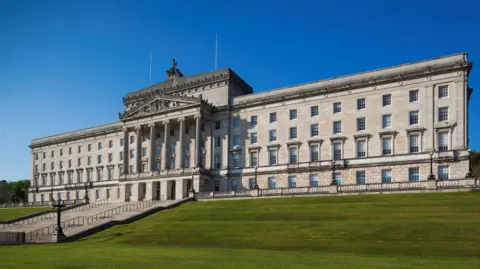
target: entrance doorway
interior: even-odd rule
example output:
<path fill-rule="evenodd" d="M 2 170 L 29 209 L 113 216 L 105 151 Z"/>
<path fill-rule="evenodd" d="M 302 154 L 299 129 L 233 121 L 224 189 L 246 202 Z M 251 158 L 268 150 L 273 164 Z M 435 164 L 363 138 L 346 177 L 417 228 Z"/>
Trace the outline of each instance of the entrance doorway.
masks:
<path fill-rule="evenodd" d="M 153 200 L 160 200 L 160 182 L 154 182 L 154 195 Z"/>
<path fill-rule="evenodd" d="M 192 188 L 192 180 L 190 179 L 188 179 L 186 183 L 187 183 L 186 185 L 186 189 L 187 195 L 187 197 L 189 193 Z"/>
<path fill-rule="evenodd" d="M 167 182 L 167 191 L 168 191 L 167 195 L 167 199 L 170 200 L 174 200 L 176 199 L 175 195 L 176 191 L 176 182 L 173 180 Z"/>

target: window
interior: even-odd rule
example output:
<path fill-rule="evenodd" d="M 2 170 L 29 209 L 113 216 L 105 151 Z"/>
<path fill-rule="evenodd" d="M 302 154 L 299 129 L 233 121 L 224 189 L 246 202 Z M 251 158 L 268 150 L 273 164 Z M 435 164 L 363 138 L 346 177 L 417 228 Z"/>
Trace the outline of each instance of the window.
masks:
<path fill-rule="evenodd" d="M 161 155 L 161 147 L 160 146 L 156 146 L 156 149 L 155 154 L 157 157 Z M 188 143 L 187 144 L 188 146 Z"/>
<path fill-rule="evenodd" d="M 175 131 L 172 127 L 170 130 L 170 135 L 171 137 L 175 136 Z"/>
<path fill-rule="evenodd" d="M 113 160 L 113 153 L 109 153 L 108 156 L 108 161 L 110 164 Z"/>
<path fill-rule="evenodd" d="M 312 145 L 310 148 L 310 161 L 313 162 L 318 162 L 319 160 L 319 147 L 316 145 Z"/>
<path fill-rule="evenodd" d="M 39 157 L 37 152 L 35 155 L 35 160 L 38 160 Z M 60 149 L 60 152 L 62 152 L 62 149 Z M 60 156 L 61 156 L 61 155 L 60 154 Z"/>
<path fill-rule="evenodd" d="M 234 179 L 233 181 L 232 179 L 231 185 L 231 189 L 235 191 L 237 191 L 239 188 L 240 183 L 239 179 Z"/>
<path fill-rule="evenodd" d="M 147 163 L 142 163 L 142 172 L 146 172 L 147 170 Z"/>
<path fill-rule="evenodd" d="M 297 110 L 295 109 L 293 109 L 289 111 L 289 116 L 291 121 L 292 120 L 297 119 Z"/>
<path fill-rule="evenodd" d="M 118 168 L 118 176 L 120 177 L 124 174 L 123 165 L 119 165 Z"/>
<path fill-rule="evenodd" d="M 417 167 L 413 168 L 409 168 L 409 180 L 410 182 L 415 181 L 419 181 L 419 168 Z"/>
<path fill-rule="evenodd" d="M 409 124 L 412 125 L 416 125 L 420 122 L 419 121 L 418 111 L 410 111 L 409 114 Z"/>
<path fill-rule="evenodd" d="M 256 167 L 258 164 L 258 154 L 255 150 L 255 152 L 251 152 L 250 155 L 250 166 L 252 167 Z"/>
<path fill-rule="evenodd" d="M 276 187 L 276 181 L 275 177 L 268 177 L 268 188 L 271 189 L 275 189 Z"/>
<path fill-rule="evenodd" d="M 109 167 L 107 173 L 108 173 L 107 176 L 107 180 L 109 180 L 109 181 L 113 179 L 113 168 L 111 167 Z"/>
<path fill-rule="evenodd" d="M 129 165 L 129 172 L 130 174 L 134 174 L 134 166 L 133 165 Z"/>
<path fill-rule="evenodd" d="M 120 138 L 120 146 L 124 146 L 124 138 Z"/>
<path fill-rule="evenodd" d="M 418 102 L 419 98 L 419 90 L 411 90 L 409 93 L 409 101 L 410 103 L 417 102 Z"/>
<path fill-rule="evenodd" d="M 98 142 L 98 150 L 101 150 L 102 148 L 102 142 Z"/>
<path fill-rule="evenodd" d="M 215 124 L 215 129 L 217 130 L 221 129 L 221 121 L 216 121 Z"/>
<path fill-rule="evenodd" d="M 111 140 L 110 139 L 108 144 L 110 149 L 111 148 L 113 147 L 113 141 Z"/>
<path fill-rule="evenodd" d="M 87 165 L 91 165 L 91 156 L 88 156 L 87 159 Z"/>
<path fill-rule="evenodd" d="M 295 127 L 290 127 L 289 130 L 289 139 L 296 139 L 297 137 L 297 128 Z"/>
<path fill-rule="evenodd" d="M 270 130 L 269 133 L 269 142 L 276 141 L 277 139 L 277 137 L 276 130 Z"/>
<path fill-rule="evenodd" d="M 73 180 L 73 172 L 68 172 L 67 178 L 68 180 L 68 184 L 72 184 Z"/>
<path fill-rule="evenodd" d="M 175 169 L 175 160 L 172 158 L 170 161 L 169 169 Z"/>
<path fill-rule="evenodd" d="M 130 159 L 134 159 L 135 155 L 135 153 L 133 149 L 131 149 L 130 152 Z"/>
<path fill-rule="evenodd" d="M 236 119 L 233 119 L 233 128 L 239 128 L 240 122 L 238 118 L 234 118 Z"/>
<path fill-rule="evenodd" d="M 124 154 L 123 150 L 122 152 L 119 152 L 119 160 L 122 161 L 123 161 Z"/>
<path fill-rule="evenodd" d="M 185 142 L 185 152 L 188 153 L 190 152 L 190 142 L 186 141 L 188 142 Z"/>
<path fill-rule="evenodd" d="M 92 148 L 92 145 L 90 144 L 88 144 L 87 147 L 88 152 L 91 152 Z"/>
<path fill-rule="evenodd" d="M 234 153 L 233 156 L 233 167 L 236 168 L 240 167 L 240 154 L 238 153 Z"/>
<path fill-rule="evenodd" d="M 77 158 L 77 166 L 80 167 L 81 165 L 81 158 Z"/>
<path fill-rule="evenodd" d="M 439 86 L 438 91 L 438 97 L 441 98 L 447 98 L 448 96 L 448 86 L 446 85 L 442 86 Z"/>
<path fill-rule="evenodd" d="M 51 170 L 54 170 L 54 162 L 51 162 Z"/>
<path fill-rule="evenodd" d="M 277 116 L 276 112 L 271 112 L 269 118 L 269 122 L 272 123 L 277 121 Z"/>
<path fill-rule="evenodd" d="M 95 191 L 95 196 L 97 200 L 100 198 L 100 193 L 98 189 Z"/>
<path fill-rule="evenodd" d="M 448 132 L 439 132 L 438 135 L 438 151 L 441 152 L 445 152 L 449 150 L 448 143 Z"/>
<path fill-rule="evenodd" d="M 77 183 L 81 183 L 82 181 L 82 171 L 77 171 Z"/>
<path fill-rule="evenodd" d="M 309 177 L 310 187 L 317 187 L 318 185 L 318 174 L 311 174 Z"/>
<path fill-rule="evenodd" d="M 366 156 L 366 141 L 364 140 L 358 140 L 357 143 L 357 158 L 367 157 Z"/>
<path fill-rule="evenodd" d="M 249 189 L 254 189 L 256 185 L 256 179 L 254 178 L 250 178 L 249 181 Z"/>
<path fill-rule="evenodd" d="M 75 199 L 78 200 L 80 199 L 80 195 L 79 191 L 76 191 L 75 194 Z"/>
<path fill-rule="evenodd" d="M 220 155 L 215 155 L 214 158 L 214 165 L 215 169 L 220 169 L 221 165 L 220 160 Z"/>
<path fill-rule="evenodd" d="M 383 129 L 387 128 L 391 128 L 392 124 L 392 121 L 391 114 L 386 114 L 388 115 L 382 115 L 382 127 Z"/>
<path fill-rule="evenodd" d="M 314 117 L 319 115 L 319 111 L 318 106 L 311 106 L 311 117 Z"/>
<path fill-rule="evenodd" d="M 418 134 L 416 135 L 410 135 L 409 138 L 409 147 L 410 153 L 418 153 L 419 151 L 419 136 Z"/>
<path fill-rule="evenodd" d="M 100 164 L 102 163 L 102 155 L 98 155 L 97 158 L 97 163 Z M 70 164 L 70 159 L 69 162 Z"/>
<path fill-rule="evenodd" d="M 341 112 L 341 102 L 336 102 L 334 103 L 333 104 L 333 112 L 334 114 L 337 113 Z"/>
<path fill-rule="evenodd" d="M 337 142 L 333 143 L 333 152 L 334 160 L 341 160 L 342 158 L 342 143 L 340 142 Z"/>
<path fill-rule="evenodd" d="M 54 151 L 52 149 L 51 154 L 51 158 L 54 158 Z"/>
<path fill-rule="evenodd" d="M 382 138 L 382 154 L 385 155 L 391 155 L 392 153 L 392 138 L 390 137 L 386 138 Z"/>
<path fill-rule="evenodd" d="M 72 161 L 70 158 L 68 161 L 68 168 L 71 168 L 72 166 Z"/>
<path fill-rule="evenodd" d="M 63 149 L 60 149 L 60 156 L 63 156 Z M 38 154 L 36 154 L 36 158 L 38 161 Z"/>
<path fill-rule="evenodd" d="M 64 174 L 63 173 L 59 173 L 59 185 L 63 185 L 63 176 Z"/>
<path fill-rule="evenodd" d="M 448 121 L 448 107 L 442 107 L 438 109 L 438 118 L 439 116 L 438 120 L 439 122 Z"/>
<path fill-rule="evenodd" d="M 382 106 L 390 106 L 391 104 L 391 94 L 385 94 L 387 95 L 383 95 L 382 98 Z"/>
<path fill-rule="evenodd" d="M 361 110 L 365 109 L 366 105 L 366 99 L 364 98 L 361 98 L 357 99 L 357 110 Z"/>
<path fill-rule="evenodd" d="M 311 128 L 310 129 L 311 133 L 311 137 L 315 137 L 319 135 L 319 127 L 318 129 L 319 125 L 317 124 L 311 124 Z"/>
<path fill-rule="evenodd" d="M 275 149 L 271 149 L 270 151 L 269 149 L 269 165 L 272 166 L 276 165 L 277 163 L 277 151 Z"/>
<path fill-rule="evenodd" d="M 43 159 L 46 159 L 46 154 L 47 153 L 43 152 Z"/>
<path fill-rule="evenodd" d="M 251 144 L 256 144 L 258 142 L 257 137 L 257 133 L 251 133 L 250 136 L 250 140 Z"/>
<path fill-rule="evenodd" d="M 333 124 L 333 134 L 340 134 L 342 131 L 341 125 L 341 121 L 334 121 Z"/>
<path fill-rule="evenodd" d="M 240 136 L 238 135 L 233 135 L 233 145 L 234 147 L 238 147 L 240 144 Z"/>
<path fill-rule="evenodd" d="M 382 179 L 382 183 L 391 183 L 392 181 L 392 170 L 390 169 L 382 169 L 381 173 Z"/>
<path fill-rule="evenodd" d="M 130 144 L 134 144 L 135 140 L 135 138 L 132 134 L 132 136 L 130 136 Z"/>
<path fill-rule="evenodd" d="M 81 151 L 82 147 L 80 146 L 78 146 L 77 149 L 78 153 L 81 153 L 82 149 Z"/>
<path fill-rule="evenodd" d="M 176 144 L 172 143 L 170 145 L 170 153 L 175 153 L 175 145 Z"/>
<path fill-rule="evenodd" d="M 160 161 L 156 161 L 155 165 L 155 169 L 156 171 L 160 170 L 161 164 L 161 162 Z"/>
<path fill-rule="evenodd" d="M 356 184 L 366 184 L 366 172 L 364 171 L 356 171 Z"/>
<path fill-rule="evenodd" d="M 296 176 L 288 176 L 288 187 L 291 188 L 296 188 Z"/>
<path fill-rule="evenodd" d="M 97 169 L 97 181 L 102 181 L 103 175 L 103 170 L 101 169 Z"/>
<path fill-rule="evenodd" d="M 72 147 L 69 147 L 68 151 L 70 156 L 72 153 Z"/>
<path fill-rule="evenodd" d="M 46 171 L 46 165 L 44 162 L 42 166 L 42 171 Z"/>
<path fill-rule="evenodd" d="M 57 200 L 62 200 L 61 195 L 61 194 L 59 191 L 57 194 Z"/>
<path fill-rule="evenodd" d="M 449 166 L 438 166 L 438 179 L 441 180 L 448 180 L 449 178 Z"/>
<path fill-rule="evenodd" d="M 341 173 L 339 172 L 335 172 L 334 177 L 335 182 L 336 180 L 337 185 L 341 185 Z"/>
<path fill-rule="evenodd" d="M 357 118 L 357 131 L 364 131 L 366 128 L 365 118 Z"/>
<path fill-rule="evenodd" d="M 110 189 L 106 189 L 106 199 L 110 199 L 111 198 Z"/>
<path fill-rule="evenodd" d="M 251 126 L 251 127 L 255 127 L 257 124 L 257 116 L 255 115 L 253 116 L 251 116 L 251 122 L 250 120 Z"/>
<path fill-rule="evenodd" d="M 289 148 L 289 162 L 290 164 L 294 164 L 298 163 L 298 149 L 296 147 L 293 147 Z"/>
<path fill-rule="evenodd" d="M 215 147 L 220 147 L 221 145 L 221 137 L 216 136 L 214 141 Z"/>
<path fill-rule="evenodd" d="M 148 148 L 144 147 L 142 149 L 142 156 L 145 157 L 147 156 L 147 149 Z"/>

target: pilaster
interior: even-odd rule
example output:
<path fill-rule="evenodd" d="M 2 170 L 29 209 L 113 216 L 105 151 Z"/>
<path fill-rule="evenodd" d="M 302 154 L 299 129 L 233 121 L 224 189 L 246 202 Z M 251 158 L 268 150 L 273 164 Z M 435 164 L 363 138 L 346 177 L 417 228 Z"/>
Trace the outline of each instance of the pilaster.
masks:
<path fill-rule="evenodd" d="M 154 171 L 155 169 L 155 152 L 156 144 L 155 146 L 156 134 L 156 128 L 155 123 L 151 123 L 149 124 L 150 132 L 150 141 L 149 160 L 150 164 L 149 165 L 150 171 Z"/>
<path fill-rule="evenodd" d="M 163 121 L 164 127 L 164 136 L 163 159 L 163 167 L 164 169 L 168 169 L 169 161 L 168 163 L 169 147 L 169 135 L 170 137 L 169 130 L 169 121 L 167 120 L 165 121 Z"/>
<path fill-rule="evenodd" d="M 142 145 L 142 126 L 137 126 L 135 127 L 136 133 L 136 154 L 135 158 L 136 162 L 136 173 L 140 173 L 141 171 L 141 162 L 142 158 L 141 153 L 142 153 L 141 149 Z"/>
<path fill-rule="evenodd" d="M 131 195 L 130 200 L 131 202 L 135 202 L 139 201 L 139 196 L 138 198 L 139 190 L 139 184 L 137 183 L 132 183 L 131 191 Z"/>
<path fill-rule="evenodd" d="M 183 199 L 184 197 L 184 180 L 182 179 L 177 179 L 175 185 L 175 199 L 178 200 Z"/>
<path fill-rule="evenodd" d="M 185 146 L 184 142 L 185 124 L 185 119 L 186 118 L 182 117 L 178 119 L 179 125 L 179 146 L 178 155 L 177 153 L 178 158 L 176 162 L 177 163 L 176 166 L 183 169 L 184 165 Z"/>
<path fill-rule="evenodd" d="M 161 181 L 160 182 L 160 200 L 166 200 L 168 199 L 167 192 L 167 181 L 165 180 Z"/>
<path fill-rule="evenodd" d="M 146 187 L 145 200 L 152 200 L 153 196 L 153 182 L 146 182 Z"/>

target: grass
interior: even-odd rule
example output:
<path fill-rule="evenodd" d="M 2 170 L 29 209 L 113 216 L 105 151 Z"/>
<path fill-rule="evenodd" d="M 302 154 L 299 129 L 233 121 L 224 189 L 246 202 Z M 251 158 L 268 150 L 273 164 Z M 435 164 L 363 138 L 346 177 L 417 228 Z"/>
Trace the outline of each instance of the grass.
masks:
<path fill-rule="evenodd" d="M 0 208 L 0 221 L 6 221 L 25 216 L 31 214 L 43 211 L 50 210 L 50 208 L 44 207 L 40 207 L 36 208 Z"/>
<path fill-rule="evenodd" d="M 207 202 L 191 202 L 172 210 L 157 213 L 132 224 L 118 226 L 73 243 L 0 247 L 0 268 L 463 268 L 480 268 L 480 193 L 441 193 L 429 194 L 366 195 L 362 196 L 297 198 Z"/>

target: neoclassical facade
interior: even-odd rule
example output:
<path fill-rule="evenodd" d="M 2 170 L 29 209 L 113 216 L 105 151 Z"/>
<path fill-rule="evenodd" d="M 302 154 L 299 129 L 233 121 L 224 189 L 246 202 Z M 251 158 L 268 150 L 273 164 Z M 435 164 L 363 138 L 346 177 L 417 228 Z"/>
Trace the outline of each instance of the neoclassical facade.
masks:
<path fill-rule="evenodd" d="M 119 122 L 32 140 L 30 147 L 32 162 L 32 187 L 29 193 L 29 201 L 49 201 L 51 194 L 56 199 L 70 200 L 83 199 L 86 195 L 93 200 L 130 201 L 180 199 L 188 196 L 190 191 L 200 192 L 276 188 L 290 188 L 328 185 L 333 181 L 341 185 L 380 183 L 427 180 L 430 175 L 430 160 L 432 155 L 433 163 L 432 170 L 437 179 L 462 179 L 468 171 L 468 104 L 472 90 L 468 85 L 468 78 L 472 65 L 467 59 L 467 54 L 463 53 L 418 62 L 256 93 L 242 78 L 228 68 L 202 74 L 186 76 L 181 73 L 174 61 L 165 81 L 134 92 L 127 93 L 123 99 L 124 112 L 119 114 Z"/>

